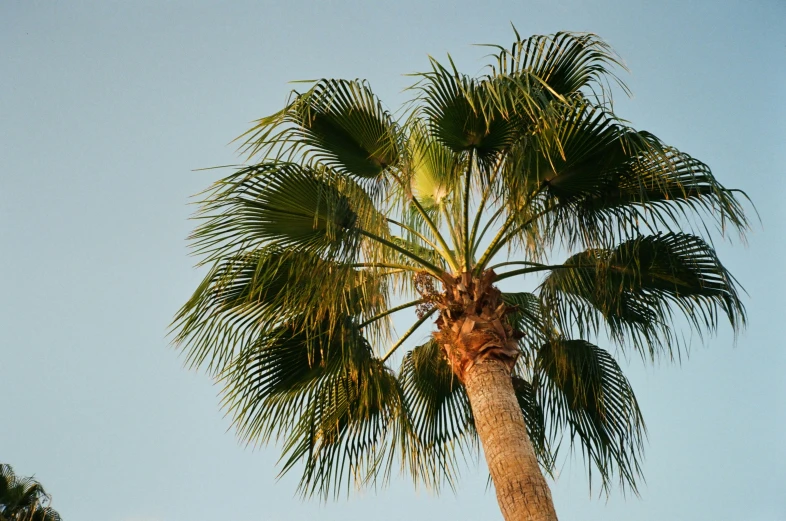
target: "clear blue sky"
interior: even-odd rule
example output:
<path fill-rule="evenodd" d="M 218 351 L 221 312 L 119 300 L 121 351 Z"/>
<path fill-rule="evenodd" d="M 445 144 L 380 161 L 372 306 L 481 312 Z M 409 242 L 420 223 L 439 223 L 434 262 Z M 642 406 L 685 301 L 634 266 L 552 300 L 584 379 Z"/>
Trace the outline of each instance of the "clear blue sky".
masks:
<path fill-rule="evenodd" d="M 632 71 L 624 76 L 635 96 L 617 99 L 618 114 L 710 164 L 721 182 L 747 191 L 758 207 L 763 224 L 755 226 L 748 246 L 719 242 L 720 256 L 748 290 L 749 327 L 735 345 L 728 329 L 694 349 L 681 366 L 644 367 L 636 361 L 623 365 L 637 391 L 650 432 L 641 499 L 614 492 L 608 500 L 588 492 L 580 460 L 566 463 L 552 489 L 562 521 L 763 521 L 786 520 L 786 383 L 786 351 L 783 347 L 786 172 L 786 4 L 782 0 L 700 1 L 459 0 L 218 2 L 186 1 L 4 1 L 0 5 L 0 268 L 0 460 L 42 480 L 67 521 L 247 521 L 451 519 L 456 521 L 501 518 L 483 468 L 468 468 L 458 492 L 435 497 L 398 477 L 388 489 L 367 491 L 327 505 L 294 497 L 295 475 L 276 482 L 276 448 L 248 449 L 237 442 L 218 406 L 217 389 L 205 375 L 186 371 L 164 336 L 171 317 L 202 276 L 186 253 L 188 200 L 218 174 L 191 169 L 237 162 L 230 140 L 246 129 L 250 120 L 280 109 L 294 80 L 327 77 L 366 78 L 391 108 L 397 108 L 409 79 L 402 74 L 427 68 L 427 55 L 452 54 L 467 73 L 480 72 L 484 50 L 469 44 L 512 42 L 511 21 L 524 36 L 566 30 L 595 32 L 611 43 Z"/>

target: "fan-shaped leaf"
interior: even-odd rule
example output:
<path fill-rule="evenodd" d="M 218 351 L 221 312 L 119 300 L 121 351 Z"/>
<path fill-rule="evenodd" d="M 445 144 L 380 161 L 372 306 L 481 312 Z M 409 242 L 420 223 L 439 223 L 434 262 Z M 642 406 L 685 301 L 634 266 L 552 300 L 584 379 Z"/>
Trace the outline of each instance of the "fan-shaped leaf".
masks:
<path fill-rule="evenodd" d="M 178 332 L 174 340 L 187 350 L 189 363 L 196 366 L 206 362 L 209 371 L 220 371 L 233 354 L 272 328 L 294 321 L 306 329 L 338 316 L 353 316 L 362 321 L 383 312 L 387 306 L 385 280 L 373 272 L 355 270 L 349 265 L 328 261 L 308 252 L 268 248 L 240 254 L 217 263 L 176 317 L 172 327 Z M 369 327 L 374 334 L 384 334 L 384 322 L 376 322 Z"/>
<path fill-rule="evenodd" d="M 621 485 L 629 485 L 636 491 L 636 479 L 640 472 L 639 461 L 645 429 L 637 401 L 628 381 L 611 355 L 597 346 L 583 340 L 571 340 L 557 339 L 543 345 L 539 351 L 535 363 L 535 385 L 539 401 L 545 410 L 550 430 L 554 433 L 564 428 L 568 428 L 571 443 L 579 443 L 587 461 L 591 478 L 593 465 L 601 475 L 603 487 L 607 488 L 614 472 L 618 473 Z"/>
<path fill-rule="evenodd" d="M 494 91 L 490 80 L 480 82 L 459 73 L 454 68 L 452 72 L 432 59 L 433 72 L 422 74 L 423 79 L 419 85 L 424 103 L 424 112 L 428 117 L 429 130 L 435 139 L 454 152 L 474 150 L 478 159 L 482 161 L 491 159 L 494 155 L 507 147 L 520 135 L 520 119 L 504 112 L 505 103 L 511 103 Z M 530 102 L 526 100 L 519 100 L 519 106 Z"/>
<path fill-rule="evenodd" d="M 529 381 L 517 376 L 513 376 L 512 382 L 516 394 L 517 400 L 522 411 L 530 440 L 532 444 L 539 462 L 544 469 L 550 473 L 553 468 L 554 462 L 554 457 L 547 436 L 545 415 L 540 403 L 538 402 L 536 390 Z"/>
<path fill-rule="evenodd" d="M 247 168 L 218 184 L 214 193 L 203 205 L 201 212 L 206 221 L 198 227 L 192 237 L 197 247 L 197 251 L 211 254 L 210 259 L 230 251 L 253 249 L 267 245 L 301 248 L 330 255 L 352 255 L 358 242 L 352 231 L 357 218 L 346 195 L 339 190 L 337 181 L 328 173 L 291 163 L 272 162 L 260 164 Z"/>
<path fill-rule="evenodd" d="M 367 83 L 355 80 L 324 79 L 317 82 L 305 93 L 294 92 L 292 101 L 282 111 L 257 121 L 257 125 L 241 137 L 246 138 L 244 148 L 251 155 L 258 153 L 279 158 L 293 159 L 301 154 L 335 170 L 362 179 L 377 179 L 385 169 L 397 163 L 400 153 L 396 126 L 390 114 L 382 108 L 380 101 L 375 97 Z"/>
<path fill-rule="evenodd" d="M 360 484 L 375 477 L 378 466 L 388 462 L 387 452 L 393 448 L 383 443 L 387 436 L 393 439 L 400 412 L 399 393 L 395 377 L 373 355 L 368 343 L 349 321 L 332 326 L 328 323 L 314 330 L 304 330 L 298 326 L 284 325 L 262 336 L 253 346 L 240 353 L 223 375 L 225 403 L 243 439 L 265 442 L 272 438 L 283 438 L 286 458 L 282 472 L 288 472 L 298 462 L 306 463 L 300 490 L 305 495 L 338 493 L 343 483 L 355 480 Z"/>
<path fill-rule="evenodd" d="M 548 92 L 561 96 L 567 96 L 578 92 L 585 87 L 596 88 L 607 93 L 607 82 L 610 77 L 626 90 L 625 86 L 612 72 L 615 67 L 624 67 L 619 59 L 609 46 L 595 34 L 560 32 L 553 35 L 537 35 L 515 42 L 509 51 L 501 47 L 494 68 L 495 73 L 514 77 L 526 74 L 531 75 L 546 84 Z"/>
<path fill-rule="evenodd" d="M 456 378 L 436 341 L 430 340 L 424 344 L 414 348 L 404 358 L 400 373 L 401 388 L 412 431 L 415 437 L 414 450 L 409 453 L 411 471 L 432 486 L 437 487 L 445 479 L 451 486 L 456 476 L 456 456 L 465 452 L 469 445 L 476 441 L 470 406 L 463 386 Z"/>
<path fill-rule="evenodd" d="M 599 316 L 604 318 L 613 337 L 621 343 L 627 335 L 638 349 L 649 349 L 651 357 L 655 355 L 655 348 L 660 345 L 678 345 L 671 335 L 668 323 L 672 308 L 681 310 L 691 325 L 699 332 L 717 328 L 719 312 L 723 312 L 736 330 L 745 323 L 745 311 L 737 293 L 735 281 L 721 264 L 711 247 L 698 237 L 678 232 L 640 237 L 627 241 L 612 249 L 593 249 L 574 255 L 565 262 L 565 268 L 553 271 L 542 284 L 543 297 L 549 308 L 555 312 L 563 331 L 569 331 L 573 325 L 583 334 L 597 329 Z"/>
<path fill-rule="evenodd" d="M 525 361 L 530 361 L 530 354 L 535 347 L 538 347 L 549 338 L 547 321 L 543 318 L 539 297 L 531 293 L 519 292 L 517 293 L 502 293 L 502 298 L 510 311 L 509 321 L 522 336 L 520 342 Z"/>
<path fill-rule="evenodd" d="M 397 163 L 399 154 L 395 126 L 389 113 L 385 111 L 366 83 L 357 81 L 335 80 L 321 80 L 307 93 L 301 96 L 295 107 L 299 123 L 303 129 L 303 139 L 316 150 L 315 157 L 325 164 L 332 165 L 349 174 L 364 178 L 376 178 L 386 168 Z"/>
<path fill-rule="evenodd" d="M 425 209 L 430 209 L 437 207 L 455 190 L 460 171 L 460 164 L 458 156 L 434 138 L 423 124 L 419 122 L 410 126 L 410 152 L 412 156 L 410 170 L 410 182 L 413 192 Z"/>

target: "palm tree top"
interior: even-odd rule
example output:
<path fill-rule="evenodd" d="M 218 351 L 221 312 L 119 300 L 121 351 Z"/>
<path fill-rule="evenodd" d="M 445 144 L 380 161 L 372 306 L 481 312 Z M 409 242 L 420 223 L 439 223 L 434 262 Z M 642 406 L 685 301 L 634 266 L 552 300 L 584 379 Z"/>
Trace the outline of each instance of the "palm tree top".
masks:
<path fill-rule="evenodd" d="M 60 515 L 48 505 L 51 503 L 51 496 L 47 494 L 42 485 L 32 477 L 24 478 L 16 475 L 9 464 L 0 464 L 0 521 L 61 521 Z"/>
<path fill-rule="evenodd" d="M 612 83 L 628 90 L 614 73 L 622 64 L 608 45 L 594 34 L 565 33 L 520 38 L 509 47 L 496 46 L 485 74 L 474 78 L 432 58 L 429 71 L 415 75 L 411 98 L 398 118 L 386 109 L 364 80 L 323 79 L 291 94 L 283 110 L 259 120 L 239 140 L 250 161 L 202 192 L 192 244 L 209 273 L 173 321 L 175 340 L 193 367 L 203 367 L 223 384 L 223 402 L 241 438 L 250 443 L 281 442 L 283 471 L 303 465 L 302 492 L 328 495 L 347 485 L 386 480 L 397 465 L 427 486 L 453 485 L 461 458 L 477 452 L 477 435 L 464 384 L 467 370 L 487 357 L 505 361 L 539 462 L 548 473 L 563 436 L 582 451 L 590 473 L 597 472 L 604 488 L 615 479 L 635 491 L 645 427 L 634 393 L 614 357 L 595 343 L 606 339 L 624 352 L 637 352 L 646 360 L 678 356 L 684 346 L 673 322 L 680 315 L 694 332 L 713 332 L 724 319 L 737 331 L 746 324 L 737 282 L 721 263 L 708 239 L 711 231 L 745 233 L 744 193 L 722 187 L 706 164 L 617 118 L 611 104 Z M 483 334 L 510 340 L 481 349 L 444 348 L 460 345 L 454 325 L 485 323 Z M 540 283 L 535 292 L 500 292 L 496 285 L 500 280 L 536 276 Z M 412 315 L 411 328 L 395 334 L 392 315 Z"/>

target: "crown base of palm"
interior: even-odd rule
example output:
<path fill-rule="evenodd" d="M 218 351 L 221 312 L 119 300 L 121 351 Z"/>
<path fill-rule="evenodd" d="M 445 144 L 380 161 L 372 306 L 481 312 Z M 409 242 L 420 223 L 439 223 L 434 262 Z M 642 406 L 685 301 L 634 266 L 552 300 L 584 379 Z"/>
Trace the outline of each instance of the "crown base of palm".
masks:
<path fill-rule="evenodd" d="M 517 338 L 517 333 L 511 325 L 507 317 L 511 310 L 503 301 L 501 291 L 493 285 L 496 275 L 493 270 L 487 270 L 479 276 L 475 276 L 470 272 L 464 272 L 455 276 L 443 275 L 444 292 L 436 296 L 424 295 L 424 298 L 432 297 L 440 314 L 436 322 L 437 330 L 434 334 L 434 338 L 442 348 L 448 362 L 459 381 L 465 383 L 468 372 L 474 365 L 488 359 L 501 361 L 512 372 L 520 353 Z"/>

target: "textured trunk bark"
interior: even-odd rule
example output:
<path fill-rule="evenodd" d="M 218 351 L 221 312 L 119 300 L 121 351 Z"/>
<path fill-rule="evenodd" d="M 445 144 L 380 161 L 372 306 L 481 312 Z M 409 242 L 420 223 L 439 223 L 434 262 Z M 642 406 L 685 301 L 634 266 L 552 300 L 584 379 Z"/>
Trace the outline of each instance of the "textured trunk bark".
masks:
<path fill-rule="evenodd" d="M 489 358 L 471 366 L 465 374 L 465 384 L 474 417 L 475 424 L 495 487 L 499 505 L 505 521 L 556 521 L 557 517 L 553 505 L 550 491 L 538 464 L 514 390 L 508 365 L 502 361 Z"/>

